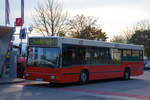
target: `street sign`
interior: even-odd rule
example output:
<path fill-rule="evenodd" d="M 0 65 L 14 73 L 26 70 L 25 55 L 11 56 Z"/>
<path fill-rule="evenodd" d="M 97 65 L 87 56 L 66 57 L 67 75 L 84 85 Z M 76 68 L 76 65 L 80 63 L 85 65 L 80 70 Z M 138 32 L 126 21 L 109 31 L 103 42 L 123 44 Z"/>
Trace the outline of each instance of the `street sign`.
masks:
<path fill-rule="evenodd" d="M 16 18 L 16 24 L 15 22 L 16 25 L 14 26 L 23 26 L 23 22 L 22 18 Z"/>
<path fill-rule="evenodd" d="M 30 32 L 31 33 L 33 29 L 34 28 L 30 27 L 28 29 Z"/>
<path fill-rule="evenodd" d="M 20 29 L 20 34 L 19 38 L 22 39 L 26 39 L 26 29 L 24 28 L 22 29 Z"/>

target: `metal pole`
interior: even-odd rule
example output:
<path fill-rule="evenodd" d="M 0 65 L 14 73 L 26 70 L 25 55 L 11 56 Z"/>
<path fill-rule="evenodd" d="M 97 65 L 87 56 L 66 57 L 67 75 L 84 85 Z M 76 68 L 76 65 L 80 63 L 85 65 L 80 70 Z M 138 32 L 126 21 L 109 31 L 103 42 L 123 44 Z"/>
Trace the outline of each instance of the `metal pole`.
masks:
<path fill-rule="evenodd" d="M 20 53 L 22 57 L 22 37 L 20 35 L 21 41 L 21 48 Z M 22 31 L 22 27 L 21 25 L 21 29 Z M 20 33 L 21 35 L 21 32 Z"/>
<path fill-rule="evenodd" d="M 7 26 L 7 0 L 5 0 L 5 26 Z"/>
<path fill-rule="evenodd" d="M 28 32 L 26 32 L 26 36 L 27 40 L 26 38 L 28 44 Z"/>

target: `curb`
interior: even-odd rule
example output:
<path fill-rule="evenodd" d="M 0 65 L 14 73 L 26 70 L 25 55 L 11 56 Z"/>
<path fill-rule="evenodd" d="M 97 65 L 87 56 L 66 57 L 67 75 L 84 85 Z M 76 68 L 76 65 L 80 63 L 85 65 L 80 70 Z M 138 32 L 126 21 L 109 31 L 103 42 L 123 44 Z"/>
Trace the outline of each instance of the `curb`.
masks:
<path fill-rule="evenodd" d="M 19 81 L 12 81 L 0 82 L 0 85 L 13 84 L 25 82 L 25 80 L 19 80 L 21 81 L 17 80 Z"/>

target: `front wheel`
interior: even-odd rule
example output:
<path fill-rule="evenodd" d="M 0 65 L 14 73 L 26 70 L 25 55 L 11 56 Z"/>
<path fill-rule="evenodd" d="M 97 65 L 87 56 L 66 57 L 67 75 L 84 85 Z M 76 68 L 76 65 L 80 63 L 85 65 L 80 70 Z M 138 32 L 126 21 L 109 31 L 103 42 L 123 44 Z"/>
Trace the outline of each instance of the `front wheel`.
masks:
<path fill-rule="evenodd" d="M 88 81 L 88 73 L 86 71 L 82 71 L 80 74 L 80 79 L 79 80 L 80 84 L 86 84 Z"/>
<path fill-rule="evenodd" d="M 129 80 L 130 78 L 130 70 L 128 69 L 127 68 L 124 72 L 124 80 Z"/>

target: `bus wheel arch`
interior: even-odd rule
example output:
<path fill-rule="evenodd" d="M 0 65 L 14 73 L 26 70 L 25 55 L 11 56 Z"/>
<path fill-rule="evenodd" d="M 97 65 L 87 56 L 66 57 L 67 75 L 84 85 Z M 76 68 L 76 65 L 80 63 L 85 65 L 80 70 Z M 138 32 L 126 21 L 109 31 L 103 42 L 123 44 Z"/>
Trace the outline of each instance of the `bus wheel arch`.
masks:
<path fill-rule="evenodd" d="M 129 80 L 131 75 L 131 71 L 129 67 L 126 67 L 124 71 L 124 77 L 123 75 L 124 80 Z"/>
<path fill-rule="evenodd" d="M 82 69 L 80 73 L 79 80 L 80 85 L 81 84 L 85 84 L 88 83 L 89 79 L 89 74 L 88 69 Z"/>

